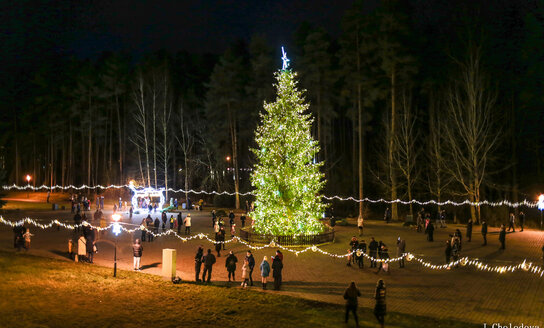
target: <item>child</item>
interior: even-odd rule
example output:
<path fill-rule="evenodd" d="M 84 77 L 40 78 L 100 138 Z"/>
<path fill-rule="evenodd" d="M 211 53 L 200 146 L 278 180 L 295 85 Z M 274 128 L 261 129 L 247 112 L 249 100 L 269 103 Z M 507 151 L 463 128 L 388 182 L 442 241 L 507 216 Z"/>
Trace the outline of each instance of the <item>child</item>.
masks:
<path fill-rule="evenodd" d="M 236 226 L 237 225 L 233 223 L 231 226 L 231 236 L 234 236 L 236 232 L 235 228 Z"/>
<path fill-rule="evenodd" d="M 70 259 L 74 259 L 73 254 L 73 243 L 72 239 L 69 239 L 68 242 L 68 251 Z"/>
<path fill-rule="evenodd" d="M 241 285 L 244 290 L 247 286 L 249 280 L 248 275 L 248 260 L 244 260 L 244 263 L 242 269 L 242 278 L 243 280 Z"/>
<path fill-rule="evenodd" d="M 30 233 L 29 228 L 27 228 L 25 233 L 23 234 L 24 240 L 24 247 L 27 251 L 30 247 L 31 239 L 32 238 L 30 237 L 34 235 Z"/>

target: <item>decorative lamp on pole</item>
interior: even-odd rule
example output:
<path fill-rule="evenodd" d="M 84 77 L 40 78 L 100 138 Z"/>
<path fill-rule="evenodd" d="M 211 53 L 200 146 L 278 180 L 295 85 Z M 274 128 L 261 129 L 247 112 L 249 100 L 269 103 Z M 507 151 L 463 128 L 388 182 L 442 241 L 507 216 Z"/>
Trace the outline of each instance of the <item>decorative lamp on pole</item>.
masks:
<path fill-rule="evenodd" d="M 539 194 L 537 206 L 538 208 L 541 212 L 540 219 L 541 217 L 540 224 L 540 228 L 542 231 L 543 225 L 543 220 L 544 202 L 544 194 L 541 194 L 540 196 Z"/>
<path fill-rule="evenodd" d="M 121 232 L 121 227 L 119 223 L 121 216 L 118 214 L 113 214 L 112 217 L 114 223 L 112 227 L 112 232 L 113 232 L 115 236 L 114 255 L 114 271 L 113 276 L 116 277 L 117 263 L 116 251 L 117 249 L 117 241 L 118 241 L 117 237 Z"/>
<path fill-rule="evenodd" d="M 31 176 L 27 174 L 25 178 L 27 182 L 27 198 L 29 198 L 29 191 L 28 189 L 30 188 L 30 184 Z"/>

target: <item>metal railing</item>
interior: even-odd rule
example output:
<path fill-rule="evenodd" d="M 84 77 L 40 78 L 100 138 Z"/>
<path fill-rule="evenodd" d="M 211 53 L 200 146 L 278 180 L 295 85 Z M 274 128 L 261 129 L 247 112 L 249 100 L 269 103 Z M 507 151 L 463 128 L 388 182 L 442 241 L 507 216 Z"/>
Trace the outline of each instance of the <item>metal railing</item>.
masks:
<path fill-rule="evenodd" d="M 272 241 L 283 246 L 303 246 L 318 245 L 333 242 L 335 237 L 335 232 L 332 228 L 322 233 L 313 235 L 300 235 L 296 236 L 286 235 L 280 235 L 262 234 L 250 231 L 251 228 L 240 229 L 240 238 L 252 244 L 268 244 Z"/>

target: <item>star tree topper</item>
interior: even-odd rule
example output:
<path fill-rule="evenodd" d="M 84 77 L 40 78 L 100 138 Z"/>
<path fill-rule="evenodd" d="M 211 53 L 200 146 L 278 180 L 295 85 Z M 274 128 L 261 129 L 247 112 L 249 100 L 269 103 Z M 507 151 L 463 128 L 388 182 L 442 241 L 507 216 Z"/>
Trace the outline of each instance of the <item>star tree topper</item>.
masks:
<path fill-rule="evenodd" d="M 282 48 L 282 53 L 283 55 L 281 59 L 282 59 L 283 63 L 282 70 L 286 70 L 287 69 L 289 65 L 289 61 L 291 61 L 287 58 L 286 51 L 285 53 L 283 46 Z"/>

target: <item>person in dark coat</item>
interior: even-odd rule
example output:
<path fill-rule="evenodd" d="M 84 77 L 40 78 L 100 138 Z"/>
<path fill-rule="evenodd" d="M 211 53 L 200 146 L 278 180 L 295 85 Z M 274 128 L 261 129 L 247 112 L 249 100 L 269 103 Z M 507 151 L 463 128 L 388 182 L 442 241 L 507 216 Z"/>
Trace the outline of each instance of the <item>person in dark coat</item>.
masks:
<path fill-rule="evenodd" d="M 228 218 L 229 216 L 229 223 L 231 227 L 234 224 L 235 220 L 235 213 L 234 215 L 233 211 L 230 211 Z"/>
<path fill-rule="evenodd" d="M 158 218 L 158 216 L 154 221 L 154 233 L 157 234 L 159 233 L 160 222 Z"/>
<path fill-rule="evenodd" d="M 86 246 L 87 260 L 89 263 L 93 263 L 94 253 L 94 247 L 95 243 L 93 239 L 90 238 L 86 238 Z"/>
<path fill-rule="evenodd" d="M 146 228 L 145 230 L 146 224 L 146 218 L 142 219 L 140 226 L 141 234 L 141 242 L 145 242 L 146 240 Z"/>
<path fill-rule="evenodd" d="M 523 211 L 520 211 L 518 218 L 519 220 L 520 229 L 521 233 L 524 229 L 524 227 L 525 215 Z"/>
<path fill-rule="evenodd" d="M 26 230 L 26 228 L 21 224 L 22 225 L 17 225 L 13 227 L 14 239 L 14 248 L 19 248 L 22 244 L 23 236 Z"/>
<path fill-rule="evenodd" d="M 212 210 L 211 215 L 212 213 L 212 229 L 215 225 L 216 219 L 217 219 L 215 210 Z"/>
<path fill-rule="evenodd" d="M 386 311 L 386 289 L 385 284 L 381 278 L 377 283 L 374 298 L 376 302 L 374 309 L 374 314 L 380 324 L 382 328 L 384 327 Z"/>
<path fill-rule="evenodd" d="M 235 272 L 236 268 L 237 258 L 233 253 L 233 251 L 230 251 L 229 254 L 226 259 L 225 264 L 226 270 L 227 268 L 229 282 L 231 281 L 231 277 L 232 277 L 232 281 L 235 281 Z"/>
<path fill-rule="evenodd" d="M 427 239 L 429 242 L 433 242 L 434 241 L 433 237 L 434 231 L 434 224 L 433 226 L 432 222 L 429 222 L 426 228 Z"/>
<path fill-rule="evenodd" d="M 253 286 L 252 274 L 255 266 L 255 261 L 253 256 L 250 250 L 248 250 L 246 254 L 245 260 L 248 262 L 249 272 L 249 276 L 250 286 Z"/>
<path fill-rule="evenodd" d="M 146 226 L 148 230 L 148 232 L 146 233 L 148 240 L 148 242 L 152 242 L 154 238 L 154 236 L 152 233 L 154 227 L 153 226 L 154 223 L 152 218 L 148 214 L 148 216 L 146 219 Z"/>
<path fill-rule="evenodd" d="M 200 245 L 195 256 L 195 280 L 196 282 L 200 282 L 201 281 L 200 276 L 201 267 L 202 263 L 203 253 L 203 247 L 201 246 Z"/>
<path fill-rule="evenodd" d="M 468 240 L 468 242 L 471 242 L 472 232 L 473 225 L 472 218 L 469 218 L 468 222 L 467 223 L 466 232 L 466 236 Z"/>
<path fill-rule="evenodd" d="M 179 236 L 180 234 L 181 228 L 183 225 L 182 214 L 180 213 L 182 212 L 178 213 L 177 218 L 177 232 Z"/>
<path fill-rule="evenodd" d="M 77 232 L 79 232 L 80 227 L 78 226 L 81 224 L 81 220 L 82 220 L 80 213 L 79 215 L 79 210 L 78 210 L 75 215 L 73 219 L 74 221 L 74 225 L 76 225 L 77 226 L 73 229 Z"/>
<path fill-rule="evenodd" d="M 216 232 L 215 241 L 216 241 L 215 245 L 215 249 L 217 253 L 217 256 L 220 257 L 220 252 L 222 248 L 221 242 L 222 240 L 221 234 L 218 232 L 217 234 Z"/>
<path fill-rule="evenodd" d="M 458 241 L 458 248 L 460 252 L 462 249 L 462 234 L 460 230 L 458 229 L 457 228 L 454 234 L 454 237 L 457 237 Z M 452 242 L 452 246 L 453 248 L 453 244 Z"/>
<path fill-rule="evenodd" d="M 501 249 L 504 250 L 505 248 L 506 230 L 505 226 L 503 225 L 502 224 L 500 229 L 499 236 L 499 240 L 501 244 Z"/>
<path fill-rule="evenodd" d="M 487 245 L 487 240 L 488 226 L 485 220 L 482 220 L 481 231 L 481 233 L 483 237 L 483 246 Z"/>
<path fill-rule="evenodd" d="M 221 237 L 222 245 L 222 249 L 225 250 L 225 237 L 226 233 L 224 227 L 221 227 L 220 231 L 219 232 L 219 233 Z"/>
<path fill-rule="evenodd" d="M 349 286 L 345 291 L 343 296 L 346 301 L 345 322 L 346 323 L 348 322 L 349 312 L 352 312 L 356 323 L 356 327 L 359 327 L 357 312 L 358 303 L 358 299 L 361 295 L 360 291 L 356 288 L 355 282 L 351 282 Z"/>
<path fill-rule="evenodd" d="M 392 217 L 391 212 L 392 211 L 388 208 L 387 207 L 384 215 L 384 220 L 387 222 L 385 223 L 390 223 Z"/>
<path fill-rule="evenodd" d="M 400 259 L 399 262 L 399 266 L 400 268 L 404 268 L 405 264 L 404 259 L 404 255 L 406 247 L 406 243 L 405 240 L 404 240 L 399 237 L 398 236 L 397 245 L 397 257 L 401 258 Z"/>
<path fill-rule="evenodd" d="M 243 214 L 240 218 L 241 222 L 241 226 L 242 228 L 245 227 L 246 216 L 244 215 Z"/>
<path fill-rule="evenodd" d="M 376 261 L 372 260 L 372 258 L 375 259 L 377 258 L 377 254 L 379 245 L 378 244 L 375 240 L 374 237 L 371 237 L 371 240 L 368 246 L 369 252 L 368 254 L 371 258 L 371 262 L 370 267 L 372 268 L 376 268 L 377 266 Z"/>
<path fill-rule="evenodd" d="M 355 236 L 354 235 L 351 239 L 350 244 L 349 242 L 350 248 L 352 253 L 356 251 L 358 247 L 359 242 Z M 350 255 L 349 260 L 347 265 L 351 267 L 351 263 L 355 263 L 355 257 Z"/>
<path fill-rule="evenodd" d="M 212 270 L 213 266 L 216 262 L 216 258 L 215 257 L 212 253 L 211 249 L 207 249 L 207 253 L 204 257 L 203 255 L 202 261 L 204 265 L 204 268 L 202 276 L 202 281 L 205 282 L 209 283 L 211 279 Z M 206 273 L 207 275 L 207 280 L 206 277 Z"/>
<path fill-rule="evenodd" d="M 282 281 L 282 273 L 283 265 L 282 261 L 278 256 L 274 256 L 273 259 L 272 266 L 274 282 L 274 290 L 280 290 Z"/>
<path fill-rule="evenodd" d="M 446 239 L 445 256 L 446 260 L 446 264 L 449 264 L 451 260 L 452 250 L 451 241 L 449 238 L 447 241 Z"/>

